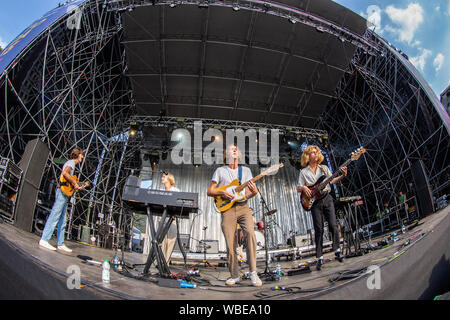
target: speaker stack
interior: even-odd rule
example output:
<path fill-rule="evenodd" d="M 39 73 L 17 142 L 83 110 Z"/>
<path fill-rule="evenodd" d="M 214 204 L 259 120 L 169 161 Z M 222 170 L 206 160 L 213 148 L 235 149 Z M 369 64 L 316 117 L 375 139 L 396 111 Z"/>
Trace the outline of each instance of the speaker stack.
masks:
<path fill-rule="evenodd" d="M 413 162 L 411 168 L 411 173 L 413 178 L 414 184 L 414 188 L 420 217 L 424 217 L 434 212 L 434 202 L 431 189 L 429 182 L 428 177 L 426 173 L 424 164 L 422 160 L 418 160 Z"/>
<path fill-rule="evenodd" d="M 28 232 L 32 232 L 34 216 L 40 186 L 44 171 L 49 155 L 50 151 L 47 145 L 43 143 L 40 139 L 36 139 L 27 143 L 24 153 L 20 162 L 19 163 L 19 168 L 23 171 L 22 180 L 16 200 L 15 220 L 14 222 L 17 227 Z"/>

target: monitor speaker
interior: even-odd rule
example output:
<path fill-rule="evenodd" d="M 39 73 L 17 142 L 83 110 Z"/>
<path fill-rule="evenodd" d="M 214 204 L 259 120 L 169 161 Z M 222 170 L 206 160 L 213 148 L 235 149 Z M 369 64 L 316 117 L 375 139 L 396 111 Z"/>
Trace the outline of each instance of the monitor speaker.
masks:
<path fill-rule="evenodd" d="M 189 251 L 190 241 L 190 235 L 188 234 L 180 234 L 180 240 L 182 245 L 185 252 Z M 176 239 L 175 242 L 174 251 L 177 252 L 181 252 L 180 248 L 178 244 L 178 239 Z"/>
<path fill-rule="evenodd" d="M 219 241 L 217 240 L 204 240 L 204 241 L 206 245 L 206 253 L 211 254 L 217 254 L 219 251 Z"/>
<path fill-rule="evenodd" d="M 36 139 L 27 143 L 24 153 L 20 162 L 19 161 L 19 166 L 23 172 L 20 186 L 16 202 L 15 217 L 14 222 L 17 227 L 28 232 L 32 232 L 34 217 L 38 194 L 43 174 L 48 158 L 50 151 L 47 145 L 43 143 L 40 139 Z"/>
<path fill-rule="evenodd" d="M 422 218 L 434 212 L 434 202 L 431 189 L 429 182 L 428 177 L 426 173 L 424 164 L 422 160 L 419 160 L 412 163 L 411 170 L 412 178 L 413 176 L 415 194 L 416 196 L 419 213 Z"/>

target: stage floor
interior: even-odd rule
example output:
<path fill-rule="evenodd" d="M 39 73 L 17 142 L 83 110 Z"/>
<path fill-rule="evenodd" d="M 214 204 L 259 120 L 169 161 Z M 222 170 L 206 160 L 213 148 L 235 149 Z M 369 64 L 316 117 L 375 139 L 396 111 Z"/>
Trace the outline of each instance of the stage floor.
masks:
<path fill-rule="evenodd" d="M 314 252 L 309 256 L 305 253 L 294 262 L 284 257 L 279 258 L 285 276 L 279 281 L 268 281 L 267 277 L 262 275 L 263 287 L 253 287 L 248 279 L 233 287 L 227 287 L 224 282 L 229 276 L 228 268 L 217 266 L 219 262 L 227 262 L 208 255 L 207 259 L 217 268 L 205 267 L 201 260 L 203 255 L 196 261 L 191 259 L 187 260 L 187 270 L 179 259 L 174 259 L 178 263 L 170 264 L 172 274 L 183 274 L 196 263 L 201 277 L 194 277 L 198 285 L 196 289 L 163 287 L 156 283 L 159 279 L 155 268 L 151 267 L 151 275 L 146 281 L 128 277 L 111 270 L 111 283 L 102 284 L 102 266 L 84 263 L 77 255 L 88 256 L 97 261 L 112 260 L 114 253 L 113 251 L 90 246 L 79 243 L 67 241 L 66 245 L 74 250 L 69 254 L 39 248 L 39 236 L 23 231 L 7 223 L 0 224 L 0 242 L 31 263 L 36 265 L 64 281 L 72 275 L 69 267 L 77 266 L 81 272 L 81 283 L 83 287 L 79 290 L 68 290 L 67 295 L 70 299 L 72 291 L 76 300 L 75 292 L 87 290 L 96 294 L 99 299 L 137 299 L 160 300 L 246 300 L 269 299 L 334 299 L 336 291 L 358 280 L 366 282 L 368 275 L 364 271 L 355 278 L 331 282 L 330 279 L 342 272 L 352 270 L 363 270 L 369 266 L 383 267 L 388 264 L 395 267 L 405 257 L 407 252 L 414 256 L 420 254 L 414 251 L 417 243 L 433 240 L 431 236 L 438 228 L 440 233 L 448 233 L 450 206 L 423 219 L 417 225 L 410 225 L 406 233 L 402 234 L 400 230 L 394 230 L 390 232 L 400 231 L 399 240 L 384 248 L 372 251 L 363 255 L 345 259 L 343 263 L 336 261 L 332 252 L 324 253 L 325 262 L 321 271 L 317 271 L 314 264 L 310 266 L 312 272 L 287 276 L 288 271 L 296 270 L 302 264 L 315 261 Z M 145 264 L 147 256 L 132 252 L 124 252 L 124 260 L 127 266 Z M 344 298 L 351 299 L 365 299 L 360 293 L 349 293 Z M 266 265 L 264 259 L 258 258 L 258 272 L 264 272 Z M 388 234 L 371 239 L 373 245 L 388 238 Z M 373 290 L 368 289 L 367 298 L 378 298 Z M 242 262 L 241 274 L 248 272 L 248 266 Z M 131 273 L 136 276 L 143 267 L 137 266 Z M 271 290 L 274 286 L 290 288 L 289 290 Z M 270 265 L 270 269 L 275 270 L 276 258 Z M 361 242 L 361 248 L 366 248 L 367 242 Z M 55 246 L 55 237 L 49 242 Z M 405 246 L 405 242 L 413 237 L 409 244 Z M 0 256 L 0 260 L 8 258 Z M 31 275 L 23 275 L 24 279 Z M 389 286 L 388 282 L 382 285 Z"/>

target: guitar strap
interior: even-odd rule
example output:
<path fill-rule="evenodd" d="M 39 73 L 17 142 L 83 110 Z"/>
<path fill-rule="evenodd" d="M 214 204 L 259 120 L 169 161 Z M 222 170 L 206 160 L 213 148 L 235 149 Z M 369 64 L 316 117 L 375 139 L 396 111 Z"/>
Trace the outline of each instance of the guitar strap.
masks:
<path fill-rule="evenodd" d="M 239 165 L 238 168 L 238 173 L 239 185 L 243 184 L 241 183 L 242 179 L 242 166 Z"/>

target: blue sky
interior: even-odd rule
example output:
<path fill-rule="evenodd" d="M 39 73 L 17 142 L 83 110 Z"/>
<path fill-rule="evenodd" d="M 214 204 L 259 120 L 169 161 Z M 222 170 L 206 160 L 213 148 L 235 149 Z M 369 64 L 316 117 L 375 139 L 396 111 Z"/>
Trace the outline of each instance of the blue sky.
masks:
<path fill-rule="evenodd" d="M 430 85 L 438 96 L 450 83 L 450 0 L 333 0 L 336 2 L 367 18 L 376 25 L 375 31 L 396 47 L 406 53 L 412 62 Z M 4 47 L 33 22 L 47 12 L 56 7 L 61 0 L 0 0 L 1 5 L 0 16 L 0 46 Z"/>

